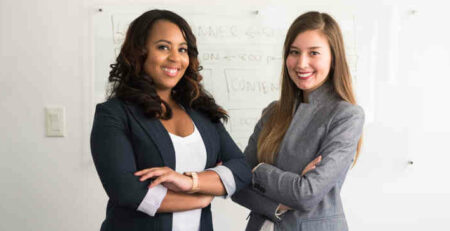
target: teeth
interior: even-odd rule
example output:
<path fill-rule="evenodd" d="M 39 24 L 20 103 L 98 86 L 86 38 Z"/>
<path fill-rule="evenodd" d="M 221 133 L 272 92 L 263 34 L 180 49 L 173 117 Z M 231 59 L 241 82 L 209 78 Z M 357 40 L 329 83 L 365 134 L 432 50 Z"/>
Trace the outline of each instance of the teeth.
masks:
<path fill-rule="evenodd" d="M 170 68 L 163 68 L 162 67 L 163 71 L 167 72 L 172 75 L 176 73 L 177 73 L 178 70 L 175 68 L 174 69 Z"/>
<path fill-rule="evenodd" d="M 309 73 L 301 74 L 299 72 L 298 77 L 303 78 L 308 77 L 313 73 Z"/>

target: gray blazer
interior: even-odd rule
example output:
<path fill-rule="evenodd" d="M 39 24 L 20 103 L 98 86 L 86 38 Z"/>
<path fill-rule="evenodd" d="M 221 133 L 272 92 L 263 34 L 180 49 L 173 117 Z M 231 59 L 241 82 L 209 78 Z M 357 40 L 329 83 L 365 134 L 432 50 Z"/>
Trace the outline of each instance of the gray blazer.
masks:
<path fill-rule="evenodd" d="M 330 81 L 327 82 L 311 93 L 309 97 L 309 103 L 300 103 L 296 110 L 292 121 L 283 139 L 274 165 L 262 164 L 253 172 L 252 184 L 234 195 L 233 200 L 251 210 L 250 217 L 246 230 L 259 230 L 266 219 L 273 221 L 275 230 L 328 231 L 344 231 L 348 229 L 344 214 L 340 193 L 347 172 L 352 164 L 356 150 L 358 141 L 361 135 L 364 122 L 364 113 L 361 107 L 344 101 L 336 94 Z M 254 168 L 258 164 L 257 157 L 257 142 L 260 131 L 270 112 L 271 103 L 266 109 L 269 113 L 265 113 L 256 125 L 253 133 L 245 150 L 245 154 L 250 167 Z M 312 170 L 301 177 L 302 171 L 306 165 L 321 154 L 323 160 Z M 276 208 L 280 203 L 293 208 L 278 218 L 275 214 Z"/>

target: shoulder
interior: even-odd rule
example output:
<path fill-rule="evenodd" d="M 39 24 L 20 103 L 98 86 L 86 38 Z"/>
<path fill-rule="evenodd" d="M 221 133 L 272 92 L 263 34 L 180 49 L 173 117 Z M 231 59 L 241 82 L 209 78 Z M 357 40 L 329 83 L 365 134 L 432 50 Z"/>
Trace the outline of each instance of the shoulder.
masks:
<path fill-rule="evenodd" d="M 268 106 L 267 106 L 263 109 L 263 113 L 265 113 L 273 110 L 278 104 L 278 100 L 275 100 L 268 104 Z"/>
<path fill-rule="evenodd" d="M 262 118 L 268 118 L 273 112 L 276 108 L 278 106 L 278 102 L 280 101 L 276 100 L 274 101 L 273 101 L 269 104 L 262 110 Z"/>
<path fill-rule="evenodd" d="M 352 104 L 348 102 L 341 100 L 336 103 L 335 111 L 336 113 L 345 114 L 351 114 L 355 115 L 364 116 L 364 111 L 362 107 L 356 104 Z"/>
<path fill-rule="evenodd" d="M 122 108 L 124 104 L 125 103 L 121 100 L 115 97 L 110 99 L 109 99 L 104 102 L 100 103 L 97 104 L 97 107 L 109 109 L 113 110 L 115 109 L 117 110 Z"/>
<path fill-rule="evenodd" d="M 342 100 L 338 101 L 337 101 L 332 111 L 331 116 L 331 121 L 333 122 L 346 121 L 352 121 L 356 123 L 363 123 L 365 118 L 365 114 L 363 109 L 361 106 L 353 104 L 350 103 Z"/>
<path fill-rule="evenodd" d="M 117 98 L 111 98 L 104 102 L 96 105 L 96 111 L 95 113 L 96 115 L 101 114 L 106 114 L 116 116 L 126 115 L 125 105 L 126 103 L 121 100 Z"/>

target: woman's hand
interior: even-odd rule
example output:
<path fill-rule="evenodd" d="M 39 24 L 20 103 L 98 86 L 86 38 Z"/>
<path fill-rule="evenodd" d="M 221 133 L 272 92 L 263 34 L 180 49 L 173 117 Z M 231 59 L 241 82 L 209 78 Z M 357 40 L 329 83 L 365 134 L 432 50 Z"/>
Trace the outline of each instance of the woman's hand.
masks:
<path fill-rule="evenodd" d="M 320 156 L 319 156 L 316 158 L 307 165 L 303 170 L 301 175 L 303 176 L 304 175 L 309 171 L 315 169 L 315 166 L 321 161 L 322 157 Z M 284 211 L 291 210 L 293 209 L 285 205 L 281 204 L 280 204 L 277 211 L 281 212 Z"/>
<path fill-rule="evenodd" d="M 142 170 L 135 173 L 135 176 L 140 176 L 140 181 L 144 181 L 151 178 L 156 178 L 149 186 L 149 189 L 159 184 L 163 185 L 170 190 L 177 192 L 187 192 L 191 190 L 193 185 L 193 181 L 191 177 L 181 174 L 168 167 L 156 167 Z"/>
<path fill-rule="evenodd" d="M 316 165 L 320 162 L 322 158 L 320 154 L 319 156 L 309 163 L 303 170 L 301 174 L 302 176 L 306 174 L 309 171 L 315 169 Z"/>
<path fill-rule="evenodd" d="M 293 209 L 285 205 L 281 204 L 280 203 L 278 208 L 279 212 L 280 212 L 288 210 L 292 210 Z"/>

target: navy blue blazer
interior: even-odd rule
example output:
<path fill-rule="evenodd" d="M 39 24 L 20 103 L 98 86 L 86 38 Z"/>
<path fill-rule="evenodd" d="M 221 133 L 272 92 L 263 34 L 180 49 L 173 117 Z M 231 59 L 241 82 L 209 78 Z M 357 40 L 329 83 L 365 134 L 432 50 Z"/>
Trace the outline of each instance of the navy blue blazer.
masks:
<path fill-rule="evenodd" d="M 109 198 L 106 211 L 106 218 L 101 227 L 101 231 L 114 231 L 125 230 L 130 231 L 153 230 L 172 231 L 172 213 L 158 213 L 153 217 L 136 210 L 147 193 L 150 181 L 140 182 L 138 177 L 134 176 L 135 171 L 147 168 L 167 166 L 175 170 L 175 152 L 169 134 L 158 119 L 151 119 L 145 116 L 141 108 L 133 104 L 115 98 L 97 105 L 91 135 L 91 151 L 96 168 L 103 186 Z M 186 111 L 194 122 L 200 133 L 206 147 L 207 157 L 205 168 L 213 167 L 220 161 L 233 172 L 237 192 L 251 182 L 251 171 L 242 153 L 226 131 L 222 123 L 214 123 L 204 114 L 185 106 Z M 200 230 L 213 230 L 210 206 L 202 209 Z"/>

